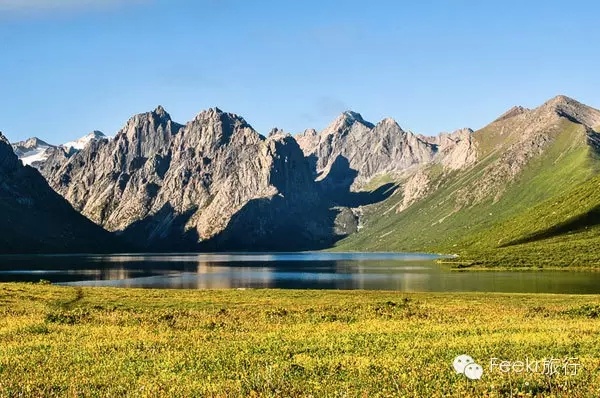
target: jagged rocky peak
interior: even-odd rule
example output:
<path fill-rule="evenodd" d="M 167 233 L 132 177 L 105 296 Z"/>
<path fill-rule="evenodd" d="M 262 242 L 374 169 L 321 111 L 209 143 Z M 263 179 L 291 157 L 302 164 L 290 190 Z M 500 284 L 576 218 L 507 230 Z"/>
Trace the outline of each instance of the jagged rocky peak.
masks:
<path fill-rule="evenodd" d="M 435 153 L 434 146 L 417 138 L 414 134 L 405 132 L 396 121 L 390 118 L 383 119 L 376 126 L 364 120 L 361 115 L 355 112 L 345 112 L 317 136 L 309 130 L 296 138 L 305 155 L 315 160 L 315 165 L 319 180 L 332 180 L 341 176 L 341 180 L 333 185 L 352 180 L 352 189 L 358 189 L 376 175 L 384 173 L 400 173 L 413 166 L 431 161 Z M 347 168 L 345 173 L 340 170 L 340 164 Z M 332 173 L 334 165 L 336 173 Z"/>
<path fill-rule="evenodd" d="M 420 140 L 420 138 L 411 132 L 404 131 L 398 123 L 392 118 L 388 117 L 383 119 L 374 126 L 371 130 L 369 134 L 371 135 L 373 140 L 381 140 L 385 143 L 387 139 L 389 141 L 390 137 L 394 138 L 396 135 L 410 141 Z"/>
<path fill-rule="evenodd" d="M 67 154 L 71 155 L 78 151 L 82 150 L 88 145 L 93 142 L 100 140 L 107 139 L 107 138 L 103 132 L 95 130 L 90 133 L 76 140 L 68 142 L 62 145 L 61 145 L 65 150 Z"/>
<path fill-rule="evenodd" d="M 474 130 L 470 128 L 466 127 L 454 131 L 454 132 L 448 134 L 446 135 L 450 138 L 461 138 L 470 137 L 474 132 Z"/>
<path fill-rule="evenodd" d="M 220 108 L 216 107 L 210 107 L 210 108 L 203 110 L 198 114 L 198 118 L 199 117 L 203 115 L 219 115 L 224 113 Z"/>
<path fill-rule="evenodd" d="M 552 113 L 570 120 L 570 121 L 588 126 L 588 127 L 593 128 L 600 126 L 600 110 L 590 107 L 564 95 L 558 95 L 545 103 L 537 109 L 538 112 L 547 114 Z"/>
<path fill-rule="evenodd" d="M 163 108 L 164 107 L 160 105 L 152 111 L 142 113 L 135 115 L 133 118 L 129 119 L 135 121 L 142 120 L 151 120 L 158 124 L 166 124 L 172 120 L 170 114 Z"/>
<path fill-rule="evenodd" d="M 194 120 L 197 121 L 222 121 L 225 119 L 233 120 L 237 120 L 247 124 L 247 122 L 240 116 L 236 114 L 222 111 L 219 107 L 212 107 L 202 111 L 198 113 Z"/>
<path fill-rule="evenodd" d="M 395 126 L 401 129 L 401 128 L 397 122 L 396 121 L 396 120 L 390 117 L 386 117 L 379 122 L 378 125 L 391 126 Z"/>
<path fill-rule="evenodd" d="M 319 144 L 320 136 L 318 132 L 314 128 L 310 128 L 305 130 L 301 133 L 296 135 L 294 137 L 304 154 L 308 156 L 312 153 Z"/>
<path fill-rule="evenodd" d="M 29 149 L 38 147 L 43 146 L 49 147 L 52 146 L 52 145 L 42 140 L 37 137 L 31 137 L 24 141 L 22 141 L 15 143 L 15 145 L 24 148 Z"/>
<path fill-rule="evenodd" d="M 289 135 L 289 133 L 286 133 L 284 130 L 277 127 L 275 127 L 271 129 L 268 134 L 267 137 L 271 137 L 281 135 Z"/>
<path fill-rule="evenodd" d="M 418 138 L 413 133 L 404 131 L 394 119 L 388 117 L 383 119 L 379 122 L 369 131 L 370 139 L 376 142 L 380 142 L 381 145 L 388 146 L 392 145 L 398 141 L 398 139 L 411 141 L 415 143 Z"/>
<path fill-rule="evenodd" d="M 158 105 L 156 109 L 153 112 L 153 113 L 162 118 L 164 118 L 170 120 L 171 120 L 170 114 L 167 112 L 166 111 L 162 105 Z"/>
<path fill-rule="evenodd" d="M 47 159 L 51 150 L 55 148 L 54 146 L 36 137 L 32 137 L 32 138 L 12 144 L 12 147 L 15 153 L 22 162 L 26 165 L 30 165 L 36 167 Z"/>
<path fill-rule="evenodd" d="M 530 111 L 529 109 L 521 106 L 514 106 L 511 108 L 495 120 L 496 121 L 500 121 L 512 118 L 519 115 L 526 113 Z"/>
<path fill-rule="evenodd" d="M 152 245 L 157 242 L 183 244 L 188 248 L 196 248 L 201 241 L 210 240 L 233 229 L 244 228 L 252 231 L 246 238 L 249 245 L 253 239 L 264 239 L 272 230 L 290 225 L 301 225 L 306 222 L 305 207 L 316 202 L 315 184 L 308 162 L 291 135 L 278 132 L 268 138 L 262 137 L 240 116 L 212 108 L 201 112 L 177 133 L 169 137 L 162 134 L 172 122 L 160 124 L 151 122 L 155 116 L 146 114 L 133 119 L 113 141 L 107 142 L 94 150 L 85 150 L 75 156 L 59 169 L 51 170 L 48 177 L 53 187 L 86 216 L 112 231 L 121 231 L 123 235 L 143 245 Z M 271 204 L 276 196 L 278 210 L 272 210 Z M 301 212 L 292 214 L 292 208 Z"/>
<path fill-rule="evenodd" d="M 219 125 L 223 126 L 240 127 L 251 127 L 244 118 L 234 113 L 225 112 L 217 107 L 213 107 L 206 110 L 201 111 L 195 118 L 194 120 L 188 123 L 188 126 L 195 124 L 203 124 L 216 126 Z"/>
<path fill-rule="evenodd" d="M 342 112 L 342 114 L 338 117 L 351 121 L 357 121 L 363 123 L 365 123 L 365 121 L 360 113 L 349 110 Z"/>
<path fill-rule="evenodd" d="M 132 129 L 140 128 L 147 129 L 154 127 L 162 126 L 166 128 L 172 124 L 177 124 L 172 121 L 171 116 L 167 113 L 163 107 L 159 105 L 157 108 L 152 111 L 140 113 L 135 115 L 128 120 L 125 127 L 117 134 L 117 137 L 120 133 L 128 131 Z"/>
<path fill-rule="evenodd" d="M 170 114 L 166 111 L 162 105 L 158 105 L 154 110 L 140 113 L 135 115 L 129 119 L 128 123 L 138 124 L 145 120 L 151 121 L 157 124 L 166 124 L 172 120 Z"/>
<path fill-rule="evenodd" d="M 223 112 L 221 109 L 214 107 L 201 112 L 190 122 L 185 127 L 182 131 L 183 136 L 179 141 L 184 141 L 189 145 L 195 146 L 202 151 L 212 151 L 221 146 L 229 144 L 232 140 L 237 139 L 249 141 L 255 141 L 265 139 L 261 135 L 256 132 L 246 121 L 243 117 L 233 113 Z"/>
<path fill-rule="evenodd" d="M 136 157 L 147 158 L 162 152 L 168 147 L 174 136 L 180 132 L 183 126 L 173 121 L 168 113 L 160 106 L 153 111 L 139 114 L 129 119 L 124 128 L 117 133 L 113 141 L 114 145 L 121 154 L 127 154 L 128 162 L 134 161 Z"/>
<path fill-rule="evenodd" d="M 332 122 L 328 127 L 324 129 L 321 135 L 342 134 L 348 133 L 352 129 L 356 126 L 360 129 L 371 129 L 375 126 L 372 123 L 365 121 L 359 113 L 351 111 L 345 111 Z"/>
<path fill-rule="evenodd" d="M 54 146 L 42 140 L 37 137 L 32 137 L 22 141 L 11 144 L 16 151 L 19 150 L 23 152 L 30 150 L 41 148 L 48 148 Z"/>
<path fill-rule="evenodd" d="M 542 106 L 557 106 L 571 104 L 584 105 L 579 102 L 565 95 L 559 94 L 544 103 Z"/>

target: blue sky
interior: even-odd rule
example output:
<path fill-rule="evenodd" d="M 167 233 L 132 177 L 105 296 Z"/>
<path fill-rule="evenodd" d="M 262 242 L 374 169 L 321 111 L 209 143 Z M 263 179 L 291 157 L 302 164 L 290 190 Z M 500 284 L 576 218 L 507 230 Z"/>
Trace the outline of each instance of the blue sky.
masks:
<path fill-rule="evenodd" d="M 36 135 L 53 143 L 64 142 L 98 128 L 111 136 L 134 114 L 150 110 L 161 104 L 182 124 L 204 109 L 213 106 L 242 115 L 262 134 L 275 126 L 294 133 L 309 127 L 322 129 L 341 112 L 351 108 L 373 123 L 389 115 L 406 129 L 430 135 L 463 127 L 480 128 L 513 105 L 536 106 L 558 93 L 568 95 L 595 107 L 600 107 L 600 43 L 599 6 L 592 1 L 432 1 L 348 1 L 121 0 L 0 0 L 0 129 L 13 141 Z"/>

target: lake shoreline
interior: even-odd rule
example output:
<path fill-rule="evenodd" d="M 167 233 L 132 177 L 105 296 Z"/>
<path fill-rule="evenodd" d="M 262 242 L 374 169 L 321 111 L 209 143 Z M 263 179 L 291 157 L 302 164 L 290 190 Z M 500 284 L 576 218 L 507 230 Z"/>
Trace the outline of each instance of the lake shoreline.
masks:
<path fill-rule="evenodd" d="M 130 257 L 151 256 L 162 257 L 177 256 L 230 255 L 234 256 L 241 255 L 255 256 L 262 255 L 280 255 L 284 254 L 295 255 L 309 254 L 324 255 L 353 255 L 378 256 L 409 254 L 417 256 L 427 256 L 438 264 L 453 271 L 466 272 L 492 272 L 497 271 L 508 272 L 512 271 L 517 272 L 531 271 L 536 272 L 550 271 L 573 272 L 600 272 L 600 265 L 564 266 L 542 266 L 538 265 L 524 266 L 513 266 L 487 265 L 485 260 L 476 260 L 477 256 L 469 256 L 467 260 L 451 261 L 462 257 L 456 254 L 448 254 L 422 251 L 410 252 L 386 251 L 357 251 L 347 250 L 339 251 L 327 249 L 314 251 L 278 251 L 274 252 L 246 251 L 235 252 L 231 251 L 217 252 L 142 252 L 92 253 L 40 253 L 26 254 L 12 253 L 0 254 L 0 260 L 5 259 L 28 257 L 50 258 L 71 257 L 132 256 Z"/>
<path fill-rule="evenodd" d="M 0 256 L 0 282 L 37 282 L 44 280 L 57 285 L 130 288 L 195 289 L 229 289 L 246 288 L 277 289 L 368 290 L 414 292 L 462 292 L 467 291 L 521 293 L 563 293 L 600 294 L 600 273 L 590 269 L 580 269 L 575 272 L 559 269 L 451 267 L 463 261 L 454 257 L 423 253 L 366 252 L 283 252 L 277 253 L 245 252 L 241 253 L 176 253 L 160 254 L 148 253 L 101 255 L 62 255 Z"/>

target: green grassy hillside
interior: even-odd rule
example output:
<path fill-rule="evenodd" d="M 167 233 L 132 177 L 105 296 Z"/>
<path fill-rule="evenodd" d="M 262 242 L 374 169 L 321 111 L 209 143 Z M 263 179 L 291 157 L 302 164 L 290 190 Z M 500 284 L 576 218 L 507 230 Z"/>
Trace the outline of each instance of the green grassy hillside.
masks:
<path fill-rule="evenodd" d="M 600 256 L 590 250 L 595 243 L 600 243 L 594 220 L 596 207 L 600 205 L 600 161 L 597 154 L 587 143 L 585 127 L 565 120 L 553 130 L 547 132 L 550 141 L 541 154 L 530 159 L 523 170 L 512 179 L 505 181 L 490 191 L 484 199 L 476 202 L 460 201 L 465 192 L 475 192 L 488 175 L 494 176 L 492 168 L 512 161 L 508 155 L 519 138 L 514 134 L 505 135 L 502 141 L 499 128 L 492 125 L 475 133 L 480 161 L 471 169 L 447 174 L 439 173 L 435 166 L 427 170 L 434 185 L 439 184 L 439 188 L 423 199 L 401 212 L 395 211 L 402 194 L 394 195 L 386 201 L 366 209 L 363 228 L 357 233 L 339 242 L 335 250 L 374 250 L 383 251 L 416 250 L 459 254 L 461 264 L 500 265 L 507 267 L 518 266 L 565 266 L 569 265 L 590 266 L 600 265 Z"/>
<path fill-rule="evenodd" d="M 600 193 L 600 175 L 591 179 L 511 218 L 487 230 L 469 236 L 458 244 L 461 261 L 465 264 L 495 266 L 540 266 L 549 267 L 582 266 L 600 267 Z"/>

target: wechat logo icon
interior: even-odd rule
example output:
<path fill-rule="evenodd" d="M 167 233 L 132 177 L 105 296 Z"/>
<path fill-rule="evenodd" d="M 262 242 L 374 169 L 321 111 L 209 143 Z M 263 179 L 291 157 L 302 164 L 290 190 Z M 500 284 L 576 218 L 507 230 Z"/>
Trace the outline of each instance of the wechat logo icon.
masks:
<path fill-rule="evenodd" d="M 457 374 L 464 374 L 468 379 L 473 380 L 480 380 L 483 374 L 483 369 L 481 365 L 477 364 L 471 356 L 462 354 L 456 357 L 453 362 L 453 366 Z"/>

